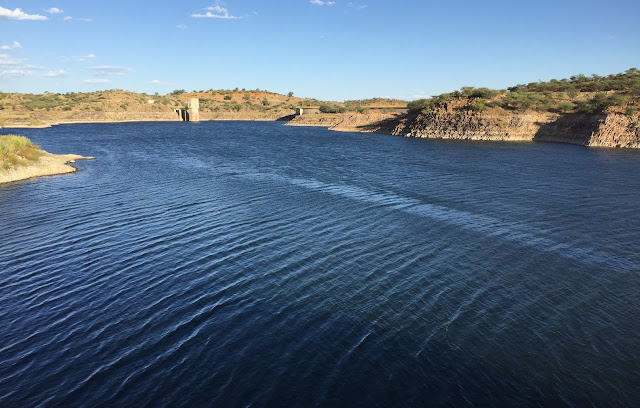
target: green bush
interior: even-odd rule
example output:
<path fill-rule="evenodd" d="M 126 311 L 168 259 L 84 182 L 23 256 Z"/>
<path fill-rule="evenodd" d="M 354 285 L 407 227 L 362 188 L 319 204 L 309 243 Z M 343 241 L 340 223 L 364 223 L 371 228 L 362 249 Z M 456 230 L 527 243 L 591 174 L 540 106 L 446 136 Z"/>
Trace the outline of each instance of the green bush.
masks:
<path fill-rule="evenodd" d="M 479 112 L 483 112 L 487 110 L 488 109 L 487 104 L 487 100 L 483 98 L 475 98 L 472 104 L 473 110 Z"/>
<path fill-rule="evenodd" d="M 407 106 L 410 112 L 415 113 L 420 112 L 424 112 L 432 110 L 435 106 L 435 101 L 430 98 L 428 99 L 420 99 L 409 102 Z"/>
<path fill-rule="evenodd" d="M 333 104 L 321 104 L 319 108 L 320 112 L 325 113 L 342 113 L 346 112 L 346 108 L 345 107 Z"/>
<path fill-rule="evenodd" d="M 13 135 L 7 135 L 5 136 L 0 136 L 0 168 L 7 169 L 20 165 L 25 165 L 36 160 L 45 153 L 35 144 L 25 137 Z"/>
<path fill-rule="evenodd" d="M 558 104 L 558 110 L 565 113 L 569 112 L 573 110 L 575 106 L 573 103 L 566 101 L 565 101 Z"/>

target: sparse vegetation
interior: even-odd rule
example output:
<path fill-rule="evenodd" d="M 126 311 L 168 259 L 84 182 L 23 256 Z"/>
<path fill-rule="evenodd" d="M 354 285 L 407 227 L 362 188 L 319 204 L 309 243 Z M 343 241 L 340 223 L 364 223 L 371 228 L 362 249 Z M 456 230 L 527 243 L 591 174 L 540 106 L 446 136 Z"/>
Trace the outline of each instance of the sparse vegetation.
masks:
<path fill-rule="evenodd" d="M 0 170 L 5 170 L 22 165 L 26 165 L 37 160 L 41 156 L 45 153 L 40 148 L 40 147 L 32 143 L 28 138 L 15 135 L 9 135 L 5 136 L 0 136 Z"/>
<path fill-rule="evenodd" d="M 411 112 L 427 112 L 441 108 L 449 108 L 482 112 L 493 107 L 515 111 L 527 111 L 527 110 L 565 113 L 578 112 L 593 113 L 611 110 L 622 112 L 635 112 L 640 105 L 640 70 L 632 68 L 622 73 L 609 75 L 605 77 L 597 75 L 587 76 L 580 74 L 566 79 L 515 85 L 505 90 L 495 90 L 487 88 L 462 87 L 460 90 L 410 102 L 408 106 Z"/>
<path fill-rule="evenodd" d="M 325 113 L 342 113 L 346 112 L 346 107 L 335 104 L 321 104 L 319 108 L 320 112 Z"/>

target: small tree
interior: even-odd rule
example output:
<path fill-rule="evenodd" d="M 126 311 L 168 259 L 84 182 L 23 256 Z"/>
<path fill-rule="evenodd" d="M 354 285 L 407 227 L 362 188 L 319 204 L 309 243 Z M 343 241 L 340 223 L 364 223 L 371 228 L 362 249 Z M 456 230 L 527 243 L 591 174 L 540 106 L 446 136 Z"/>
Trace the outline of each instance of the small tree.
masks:
<path fill-rule="evenodd" d="M 487 104 L 487 100 L 483 98 L 475 98 L 472 104 L 473 110 L 477 111 L 478 112 L 483 112 L 487 110 L 488 109 Z"/>
<path fill-rule="evenodd" d="M 574 104 L 570 102 L 565 101 L 558 104 L 558 108 L 561 112 L 565 113 L 570 111 L 574 108 Z"/>
<path fill-rule="evenodd" d="M 289 92 L 288 92 L 287 96 L 289 97 L 293 97 L 294 95 L 295 94 L 291 91 Z"/>
<path fill-rule="evenodd" d="M 262 101 L 262 105 L 265 106 L 269 106 L 270 104 L 269 100 L 265 97 Z"/>

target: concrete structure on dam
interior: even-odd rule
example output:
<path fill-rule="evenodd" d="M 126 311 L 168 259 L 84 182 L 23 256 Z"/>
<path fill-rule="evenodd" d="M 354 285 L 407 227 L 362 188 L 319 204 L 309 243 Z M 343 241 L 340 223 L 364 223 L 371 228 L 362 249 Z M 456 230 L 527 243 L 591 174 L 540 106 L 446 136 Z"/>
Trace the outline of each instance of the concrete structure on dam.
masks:
<path fill-rule="evenodd" d="M 200 121 L 199 112 L 199 98 L 189 98 L 188 102 L 186 107 L 177 107 L 174 109 L 182 121 L 198 122 Z"/>

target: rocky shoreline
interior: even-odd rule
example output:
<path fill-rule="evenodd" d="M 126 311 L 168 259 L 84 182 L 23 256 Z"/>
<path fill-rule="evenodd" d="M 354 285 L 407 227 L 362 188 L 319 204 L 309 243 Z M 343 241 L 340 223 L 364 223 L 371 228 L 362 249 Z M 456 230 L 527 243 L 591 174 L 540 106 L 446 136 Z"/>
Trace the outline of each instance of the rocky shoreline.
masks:
<path fill-rule="evenodd" d="M 432 112 L 406 115 L 377 113 L 364 114 L 310 115 L 306 117 L 297 117 L 287 124 L 298 126 L 324 126 L 331 130 L 357 132 L 373 132 L 408 137 L 437 139 L 492 141 L 526 141 L 559 142 L 594 147 L 623 148 L 640 148 L 640 117 L 617 113 L 599 114 L 587 114 L 583 113 L 561 114 L 542 112 L 526 112 L 514 113 L 503 110 L 492 110 L 480 113 L 471 111 L 449 111 L 442 109 Z"/>
<path fill-rule="evenodd" d="M 288 126 L 312 126 L 325 127 L 333 131 L 377 133 L 408 137 L 438 139 L 493 141 L 533 141 L 566 143 L 594 147 L 625 148 L 640 148 L 640 118 L 619 113 L 606 113 L 597 114 L 575 113 L 563 114 L 544 112 L 511 112 L 503 110 L 491 110 L 481 113 L 470 111 L 450 111 L 445 108 L 431 112 L 415 114 L 386 113 L 375 111 L 364 113 L 312 114 L 286 118 Z M 101 120 L 67 121 L 35 126 L 24 125 L 19 127 L 47 127 L 59 124 L 90 123 L 121 123 L 125 120 Z M 284 118 L 255 118 L 249 119 L 240 115 L 222 115 L 216 118 L 207 118 L 203 120 L 243 120 L 276 121 Z M 176 121 L 165 118 L 154 118 L 147 120 L 132 120 L 132 122 L 153 121 Z"/>
<path fill-rule="evenodd" d="M 73 173 L 79 169 L 69 164 L 77 160 L 86 159 L 95 159 L 95 157 L 88 157 L 72 154 L 58 155 L 45 152 L 37 161 L 28 165 L 15 167 L 7 170 L 0 170 L 0 184 L 23 180 L 36 177 Z"/>

